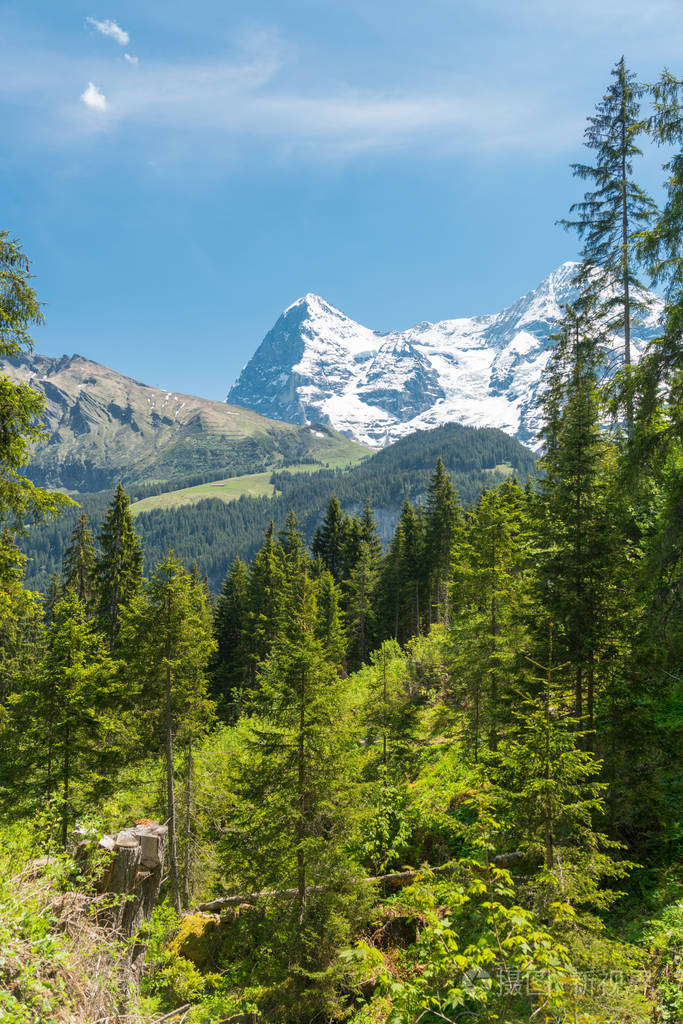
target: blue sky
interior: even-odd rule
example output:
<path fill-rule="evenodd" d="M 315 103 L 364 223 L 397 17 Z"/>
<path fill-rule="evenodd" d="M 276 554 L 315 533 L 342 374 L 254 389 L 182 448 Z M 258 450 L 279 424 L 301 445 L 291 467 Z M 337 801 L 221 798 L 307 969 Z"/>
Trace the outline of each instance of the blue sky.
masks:
<path fill-rule="evenodd" d="M 534 286 L 559 263 L 576 255 L 577 241 L 553 223 L 582 192 L 567 165 L 581 158 L 584 123 L 609 82 L 610 69 L 622 54 L 642 80 L 653 80 L 664 66 L 679 74 L 683 40 L 682 0 L 340 0 L 192 0 L 0 2 L 1 226 L 20 238 L 31 259 L 48 323 L 36 333 L 36 350 L 52 355 L 78 352 L 157 386 L 221 399 L 282 309 L 307 291 L 317 292 L 365 325 L 384 331 L 418 322 L 496 310 Z M 641 161 L 643 182 L 657 191 L 661 153 Z"/>

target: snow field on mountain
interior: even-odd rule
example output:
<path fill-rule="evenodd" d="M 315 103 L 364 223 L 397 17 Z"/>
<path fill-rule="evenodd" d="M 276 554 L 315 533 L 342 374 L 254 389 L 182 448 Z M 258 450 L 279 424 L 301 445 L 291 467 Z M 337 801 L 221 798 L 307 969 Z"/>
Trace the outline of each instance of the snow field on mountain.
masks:
<path fill-rule="evenodd" d="M 573 279 L 578 264 L 567 262 L 547 277 L 538 287 L 499 313 L 446 320 L 438 323 L 422 322 L 407 330 L 381 334 L 355 322 L 320 297 L 309 293 L 286 309 L 230 390 L 228 401 L 249 407 L 263 414 L 294 423 L 324 423 L 370 447 L 380 448 L 418 429 L 428 429 L 450 422 L 499 428 L 533 447 L 540 424 L 537 397 L 552 345 L 549 339 L 565 304 L 574 297 Z M 636 361 L 647 341 L 656 335 L 663 301 L 650 292 L 651 307 L 632 337 L 633 356 Z"/>

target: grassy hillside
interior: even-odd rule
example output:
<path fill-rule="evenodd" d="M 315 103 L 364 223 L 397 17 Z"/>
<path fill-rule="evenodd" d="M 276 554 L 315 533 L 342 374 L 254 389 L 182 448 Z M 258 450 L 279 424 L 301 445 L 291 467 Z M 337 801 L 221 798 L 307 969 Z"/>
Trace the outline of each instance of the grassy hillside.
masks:
<path fill-rule="evenodd" d="M 166 491 L 136 500 L 131 505 L 134 514 L 160 509 L 178 508 L 187 505 L 194 505 L 203 500 L 215 498 L 227 503 L 234 501 L 242 497 L 273 497 L 276 493 L 271 470 L 206 482 L 196 485 Z M 315 473 L 327 469 L 347 469 L 361 460 L 356 456 L 353 460 L 343 456 L 336 456 L 317 466 L 307 463 L 287 467 L 287 474 Z"/>
<path fill-rule="evenodd" d="M 274 494 L 271 472 L 248 474 L 166 492 L 141 499 L 132 505 L 133 512 L 137 514 L 154 509 L 164 509 L 180 507 L 186 505 L 193 505 L 202 500 L 216 498 L 225 502 L 231 502 L 244 495 L 253 497 L 270 496 Z"/>
<path fill-rule="evenodd" d="M 301 462 L 332 463 L 355 460 L 367 454 L 367 449 L 324 426 L 303 427 L 270 420 L 248 409 L 151 387 L 77 355 L 55 359 L 37 355 L 26 355 L 14 360 L 0 360 L 0 369 L 14 380 L 28 383 L 44 396 L 46 439 L 39 445 L 27 471 L 35 483 L 74 492 L 93 492 L 113 487 L 121 480 L 129 489 L 141 484 L 177 482 L 176 486 L 187 486 L 186 476 L 203 474 L 203 482 L 257 472 Z"/>

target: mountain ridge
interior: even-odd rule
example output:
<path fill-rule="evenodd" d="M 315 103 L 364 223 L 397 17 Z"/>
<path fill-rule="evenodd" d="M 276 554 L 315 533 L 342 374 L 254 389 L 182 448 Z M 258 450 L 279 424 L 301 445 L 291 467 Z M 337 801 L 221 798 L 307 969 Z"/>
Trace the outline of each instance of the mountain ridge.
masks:
<path fill-rule="evenodd" d="M 541 422 L 535 400 L 550 352 L 549 337 L 564 305 L 574 297 L 576 263 L 566 261 L 534 289 L 497 313 L 421 322 L 403 331 L 376 332 L 352 320 L 322 297 L 309 293 L 289 305 L 263 340 L 228 393 L 228 400 L 290 423 L 321 422 L 376 450 L 418 429 L 431 429 L 447 422 L 497 427 L 527 444 L 534 443 Z M 647 342 L 657 334 L 663 303 L 659 295 L 645 293 L 652 306 L 639 329 L 634 330 L 633 347 L 636 359 Z"/>
<path fill-rule="evenodd" d="M 0 359 L 0 370 L 17 382 L 27 383 L 45 397 L 44 422 L 47 438 L 35 446 L 35 452 L 26 469 L 27 475 L 41 485 L 79 492 L 106 489 L 120 481 L 127 485 L 179 479 L 199 473 L 228 476 L 274 468 L 296 461 L 325 461 L 348 454 L 350 460 L 365 453 L 361 447 L 327 427 L 294 425 L 268 419 L 246 408 L 153 387 L 79 355 L 55 357 L 26 353 L 13 359 Z"/>

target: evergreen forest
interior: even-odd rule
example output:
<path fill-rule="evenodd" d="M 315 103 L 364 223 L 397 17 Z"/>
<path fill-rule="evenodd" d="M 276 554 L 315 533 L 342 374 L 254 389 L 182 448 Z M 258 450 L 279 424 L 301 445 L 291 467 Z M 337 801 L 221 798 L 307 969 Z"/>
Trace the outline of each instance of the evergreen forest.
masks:
<path fill-rule="evenodd" d="M 531 1024 L 674 1024 L 683 1020 L 683 902 L 681 866 L 683 386 L 683 82 L 666 71 L 652 85 L 638 83 L 622 58 L 588 124 L 584 160 L 573 168 L 588 189 L 563 222 L 581 241 L 576 297 L 557 326 L 542 399 L 542 446 L 537 464 L 501 433 L 448 428 L 411 437 L 345 473 L 275 474 L 277 496 L 134 516 L 124 487 L 79 503 L 38 486 L 23 470 L 41 433 L 41 396 L 0 375 L 0 1018 L 8 1024 L 182 1021 L 188 1024 Z M 0 355 L 27 352 L 42 312 L 22 245 L 0 231 Z M 160 893 L 131 934 L 122 926 L 143 877 L 115 886 L 132 827 L 158 826 L 166 838 Z M 641 311 L 633 296 L 649 283 L 667 298 L 661 334 L 637 364 L 631 358 L 630 333 Z M 642 147 L 662 147 L 663 201 L 657 206 L 638 181 Z M 52 549 L 50 572 L 29 586 L 27 552 Z"/>

